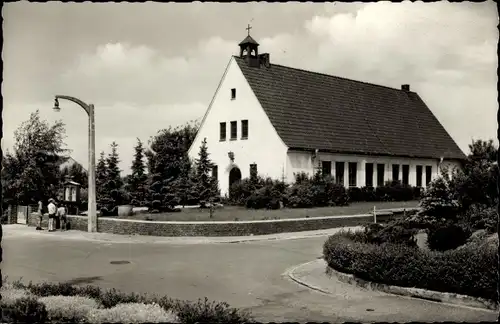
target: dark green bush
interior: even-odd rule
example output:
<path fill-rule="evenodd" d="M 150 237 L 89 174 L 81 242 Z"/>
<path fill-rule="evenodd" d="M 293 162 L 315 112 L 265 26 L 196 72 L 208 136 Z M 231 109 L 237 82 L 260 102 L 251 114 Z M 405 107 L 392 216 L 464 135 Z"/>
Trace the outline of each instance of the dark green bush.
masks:
<path fill-rule="evenodd" d="M 469 225 L 472 229 L 476 230 L 485 229 L 490 233 L 494 233 L 497 227 L 498 221 L 497 207 L 480 204 L 472 204 L 468 209 L 461 218 L 461 221 Z"/>
<path fill-rule="evenodd" d="M 418 231 L 417 229 L 409 228 L 407 224 L 401 221 L 393 221 L 389 223 L 384 225 L 378 224 L 371 224 L 364 227 L 364 233 L 366 237 L 365 243 L 380 244 L 386 243 L 401 244 L 405 245 L 409 247 L 417 247 L 416 238 L 415 240 L 414 236 Z"/>
<path fill-rule="evenodd" d="M 46 323 L 48 314 L 44 304 L 39 302 L 36 298 L 32 297 L 26 297 L 17 300 L 11 305 L 4 305 L 0 303 L 2 316 L 2 323 Z"/>
<path fill-rule="evenodd" d="M 495 247 L 486 245 L 479 248 L 467 248 L 443 252 L 424 251 L 399 244 L 384 243 L 380 245 L 374 244 L 361 243 L 353 239 L 357 235 L 340 233 L 328 238 L 323 247 L 324 258 L 330 267 L 341 272 L 353 274 L 362 279 L 375 282 L 406 287 L 414 287 L 444 292 L 448 292 L 484 298 L 491 300 L 497 300 L 496 288 L 498 280 L 497 275 L 497 253 Z"/>
<path fill-rule="evenodd" d="M 356 202 L 365 201 L 364 193 L 361 188 L 356 187 L 352 187 L 348 189 L 348 191 L 349 201 Z"/>
<path fill-rule="evenodd" d="M 471 233 L 460 226 L 456 224 L 443 224 L 437 225 L 429 229 L 428 232 L 427 242 L 428 246 L 431 250 L 441 251 L 445 251 L 454 249 L 465 244 Z"/>
<path fill-rule="evenodd" d="M 384 185 L 376 188 L 375 193 L 375 199 L 379 201 L 407 201 L 415 199 L 414 194 L 414 189 L 409 185 L 405 185 L 398 181 L 387 181 Z"/>

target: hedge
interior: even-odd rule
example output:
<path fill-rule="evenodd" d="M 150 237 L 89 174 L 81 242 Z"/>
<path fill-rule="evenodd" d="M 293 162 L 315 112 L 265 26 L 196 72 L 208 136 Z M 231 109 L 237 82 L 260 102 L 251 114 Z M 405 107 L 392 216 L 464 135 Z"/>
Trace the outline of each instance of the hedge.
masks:
<path fill-rule="evenodd" d="M 114 289 L 108 290 L 103 290 L 95 286 L 75 286 L 65 283 L 58 283 L 54 284 L 48 283 L 35 284 L 31 283 L 27 284 L 17 281 L 12 284 L 12 290 L 21 298 L 7 303 L 0 301 L 0 307 L 2 311 L 2 322 L 34 322 L 43 323 L 49 320 L 59 322 L 63 321 L 80 322 L 89 322 L 89 318 L 74 318 L 83 309 L 75 307 L 69 308 L 67 314 L 61 309 L 47 313 L 48 308 L 55 307 L 45 307 L 56 297 L 48 298 L 50 296 L 59 296 L 56 298 L 71 297 L 77 297 L 95 300 L 96 304 L 100 305 L 98 313 L 91 314 L 92 319 L 105 322 L 112 318 L 117 318 L 124 320 L 115 313 L 122 308 L 138 307 L 142 304 L 150 305 L 151 309 L 163 317 L 168 314 L 175 314 L 181 323 L 217 322 L 222 323 L 246 323 L 254 321 L 249 313 L 230 307 L 226 302 L 209 302 L 207 298 L 193 302 L 143 294 L 125 294 Z M 20 295 L 20 289 L 27 291 L 28 295 Z M 162 314 L 158 306 L 166 312 Z M 141 322 L 152 320 L 147 318 Z M 70 304 L 74 301 L 70 300 Z"/>
<path fill-rule="evenodd" d="M 497 301 L 497 252 L 495 248 L 489 245 L 475 246 L 442 252 L 424 251 L 420 249 L 399 244 L 384 243 L 379 245 L 361 242 L 360 237 L 364 233 L 351 233 L 341 232 L 329 237 L 323 247 L 323 256 L 328 265 L 335 270 L 351 274 L 368 281 L 405 287 L 413 287 L 437 291 L 455 293 Z"/>

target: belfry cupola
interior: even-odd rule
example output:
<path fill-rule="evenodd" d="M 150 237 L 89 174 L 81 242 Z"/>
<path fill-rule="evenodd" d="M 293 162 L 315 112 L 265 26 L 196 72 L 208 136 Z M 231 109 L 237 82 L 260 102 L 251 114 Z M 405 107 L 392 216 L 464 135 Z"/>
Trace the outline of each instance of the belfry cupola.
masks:
<path fill-rule="evenodd" d="M 252 28 L 249 24 L 247 28 L 248 34 L 244 40 L 239 43 L 240 51 L 240 57 L 243 58 L 247 58 L 252 57 L 257 58 L 258 56 L 258 48 L 259 44 L 250 36 L 250 29 Z"/>
<path fill-rule="evenodd" d="M 260 67 L 262 64 L 269 68 L 269 54 L 263 54 L 259 55 L 258 51 L 259 43 L 253 39 L 250 35 L 250 29 L 252 28 L 249 24 L 247 28 L 248 33 L 244 40 L 239 43 L 240 53 L 239 57 L 244 59 L 251 67 Z"/>

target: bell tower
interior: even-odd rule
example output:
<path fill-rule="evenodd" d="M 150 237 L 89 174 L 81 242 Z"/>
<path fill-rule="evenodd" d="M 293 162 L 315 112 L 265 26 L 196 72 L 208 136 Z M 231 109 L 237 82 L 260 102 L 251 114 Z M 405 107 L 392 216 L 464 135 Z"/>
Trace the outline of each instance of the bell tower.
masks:
<path fill-rule="evenodd" d="M 259 44 L 250 36 L 250 29 L 252 28 L 249 24 L 247 28 L 248 34 L 244 40 L 239 43 L 240 51 L 240 58 L 244 58 L 247 62 L 247 63 L 251 64 L 251 61 L 256 60 L 258 61 L 259 54 L 258 53 L 258 48 Z"/>

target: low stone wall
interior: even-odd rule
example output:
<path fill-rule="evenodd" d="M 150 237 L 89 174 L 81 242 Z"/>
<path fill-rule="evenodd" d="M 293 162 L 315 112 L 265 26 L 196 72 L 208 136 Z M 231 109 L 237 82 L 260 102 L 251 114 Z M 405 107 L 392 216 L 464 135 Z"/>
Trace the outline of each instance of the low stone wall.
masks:
<path fill-rule="evenodd" d="M 357 226 L 373 222 L 373 216 L 369 214 L 363 214 L 361 215 L 306 218 L 296 219 L 265 220 L 257 221 L 231 221 L 193 222 L 167 221 L 148 221 L 124 219 L 105 217 L 98 217 L 98 232 L 106 233 L 132 235 L 130 234 L 157 236 L 238 236 L 259 235 L 318 230 L 348 226 Z M 70 229 L 76 230 L 87 231 L 87 216 L 77 216 L 69 215 Z M 38 214 L 30 214 L 28 221 L 29 226 L 37 226 L 38 220 Z M 383 222 L 395 217 L 392 215 L 381 215 L 377 217 L 377 222 Z M 42 226 L 46 228 L 48 223 L 48 216 L 43 216 Z"/>

